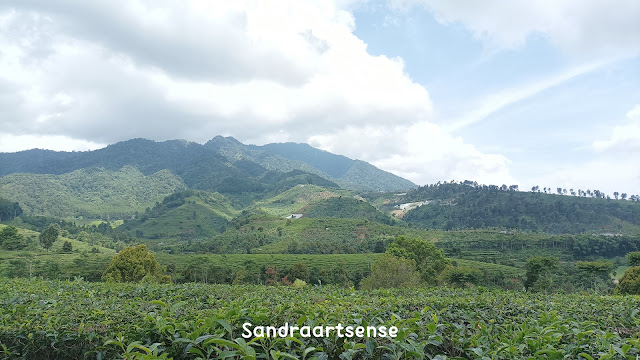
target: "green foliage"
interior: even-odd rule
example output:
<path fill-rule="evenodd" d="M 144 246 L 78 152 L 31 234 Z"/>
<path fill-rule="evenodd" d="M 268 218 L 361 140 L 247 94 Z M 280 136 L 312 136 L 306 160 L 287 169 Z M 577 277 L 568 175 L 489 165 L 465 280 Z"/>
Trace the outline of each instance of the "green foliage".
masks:
<path fill-rule="evenodd" d="M 291 267 L 288 273 L 288 275 L 291 280 L 295 280 L 298 279 L 306 282 L 309 281 L 310 275 L 308 267 L 303 263 L 302 262 L 298 262 Z"/>
<path fill-rule="evenodd" d="M 525 288 L 528 290 L 538 291 L 551 289 L 552 283 L 553 283 L 551 274 L 553 270 L 557 268 L 559 259 L 552 257 L 535 256 L 528 259 L 526 265 L 526 276 L 524 284 Z"/>
<path fill-rule="evenodd" d="M 150 283 L 157 282 L 161 283 L 170 282 L 170 276 L 163 274 L 166 270 L 158 263 L 153 254 L 148 251 L 146 245 L 139 245 L 126 248 L 119 253 L 114 257 L 102 276 L 102 280 L 106 282 L 143 282 Z"/>
<path fill-rule="evenodd" d="M 73 251 L 73 247 L 71 242 L 69 241 L 64 241 L 62 249 L 63 254 L 64 253 L 70 253 Z"/>
<path fill-rule="evenodd" d="M 409 212 L 402 219 L 421 227 L 450 230 L 459 229 L 474 229 L 494 227 L 546 232 L 555 234 L 564 233 L 576 234 L 591 231 L 606 232 L 614 235 L 624 229 L 638 230 L 640 226 L 640 206 L 637 202 L 612 200 L 512 191 L 505 186 L 503 191 L 497 186 L 450 183 L 424 186 L 410 192 L 402 198 L 401 202 L 422 201 L 432 201 Z M 616 229 L 613 234 L 610 229 Z"/>
<path fill-rule="evenodd" d="M 177 285 L 155 284 L 119 284 L 0 279 L 0 314 L 11 314 L 0 318 L 0 358 L 43 359 L 210 359 L 226 357 L 236 359 L 270 358 L 331 359 L 587 359 L 633 359 L 639 355 L 640 341 L 637 337 L 639 298 L 634 296 L 566 295 L 550 295 L 480 289 L 386 289 L 371 291 L 307 286 L 302 288 L 189 284 Z M 399 327 L 398 337 L 393 338 L 371 337 L 340 338 L 336 336 L 303 338 L 297 334 L 290 338 L 242 339 L 244 322 L 259 325 L 334 326 L 339 323 L 349 325 Z"/>
<path fill-rule="evenodd" d="M 420 273 L 423 281 L 427 284 L 436 284 L 438 276 L 451 261 L 444 257 L 442 250 L 437 248 L 432 242 L 416 238 L 412 239 L 407 239 L 404 235 L 396 238 L 394 242 L 388 247 L 386 252 L 391 255 L 412 260 L 416 263 L 416 268 Z"/>
<path fill-rule="evenodd" d="M 0 198 L 0 222 L 5 221 L 9 221 L 19 216 L 23 213 L 23 209 L 20 206 L 18 202 L 13 202 L 3 198 Z"/>
<path fill-rule="evenodd" d="M 25 239 L 23 235 L 18 233 L 18 229 L 13 226 L 8 226 L 0 230 L 0 248 L 7 250 L 19 250 L 24 249 L 27 245 Z"/>
<path fill-rule="evenodd" d="M 616 293 L 621 294 L 640 295 L 640 266 L 633 266 L 628 268 L 620 279 L 618 284 L 616 288 Z"/>
<path fill-rule="evenodd" d="M 631 252 L 625 255 L 629 266 L 640 266 L 640 251 L 634 251 L 636 252 Z"/>
<path fill-rule="evenodd" d="M 40 233 L 39 237 L 39 241 L 41 245 L 44 249 L 49 250 L 57 239 L 60 233 L 60 227 L 56 224 L 50 224 L 44 231 Z"/>
<path fill-rule="evenodd" d="M 611 282 L 611 274 L 615 267 L 613 263 L 609 261 L 597 260 L 599 261 L 578 261 L 575 266 L 584 278 L 582 283 L 588 282 L 590 288 L 596 290 L 600 287 L 608 289 L 609 285 Z"/>
<path fill-rule="evenodd" d="M 200 256 L 191 258 L 185 267 L 181 272 L 182 280 L 188 282 L 219 283 L 230 283 L 232 276 L 231 270 L 220 263 L 213 262 L 205 256 Z M 244 282 L 246 275 L 244 275 L 242 281 L 237 281 L 241 283 Z"/>
<path fill-rule="evenodd" d="M 385 254 L 376 259 L 372 266 L 370 275 L 361 281 L 361 287 L 364 289 L 390 288 L 415 287 L 420 284 L 420 273 L 416 271 L 416 262 L 411 259 L 403 258 Z"/>
<path fill-rule="evenodd" d="M 295 288 L 303 288 L 308 285 L 307 284 L 306 282 L 300 279 L 296 279 L 293 283 L 292 287 L 293 286 Z"/>
<path fill-rule="evenodd" d="M 483 279 L 483 274 L 480 270 L 473 268 L 458 266 L 447 266 L 442 273 L 442 277 L 446 283 L 454 286 L 479 285 Z"/>

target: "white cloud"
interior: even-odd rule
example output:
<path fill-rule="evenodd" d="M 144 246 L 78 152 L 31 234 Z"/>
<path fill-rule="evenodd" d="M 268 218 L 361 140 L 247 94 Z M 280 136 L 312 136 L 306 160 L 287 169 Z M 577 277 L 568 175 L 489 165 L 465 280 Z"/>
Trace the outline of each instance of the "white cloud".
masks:
<path fill-rule="evenodd" d="M 29 146 L 29 148 L 36 148 L 53 150 L 58 151 L 82 151 L 99 149 L 105 147 L 106 145 L 80 139 L 74 139 L 66 136 L 58 135 L 22 135 L 0 134 L 0 152 L 17 152 L 25 149 L 25 144 L 33 144 L 36 146 Z"/>
<path fill-rule="evenodd" d="M 354 154 L 359 157 L 368 159 L 375 165 L 411 180 L 419 184 L 426 184 L 446 180 L 473 180 L 487 184 L 518 184 L 509 172 L 509 160 L 501 154 L 487 154 L 480 151 L 472 145 L 465 143 L 461 137 L 453 137 L 434 124 L 427 122 L 422 122 L 406 127 L 387 126 L 361 129 L 351 128 L 338 134 L 332 134 L 328 136 L 315 136 L 310 139 L 311 144 L 327 150 L 339 153 Z"/>
<path fill-rule="evenodd" d="M 545 34 L 554 45 L 571 55 L 605 57 L 632 56 L 640 54 L 640 23 L 637 18 L 640 13 L 640 2 L 636 0 L 621 0 L 613 2 L 605 0 L 545 0 L 539 1 L 517 0 L 487 0 L 483 1 L 465 0 L 390 0 L 395 7 L 405 8 L 417 4 L 421 4 L 433 12 L 437 20 L 444 24 L 459 22 L 463 24 L 473 32 L 477 38 L 484 40 L 490 47 L 503 48 L 515 48 L 523 45 L 529 36 L 536 34 Z"/>
<path fill-rule="evenodd" d="M 433 107 L 428 91 L 405 74 L 403 59 L 369 55 L 366 44 L 354 35 L 355 22 L 350 12 L 332 2 L 287 0 L 279 2 L 231 1 L 195 1 L 186 2 L 135 0 L 116 7 L 106 0 L 88 2 L 73 0 L 50 1 L 20 0 L 0 4 L 0 108 L 0 134 L 7 145 L 0 150 L 36 147 L 90 149 L 104 144 L 136 137 L 160 140 L 179 138 L 203 142 L 219 134 L 233 136 L 245 142 L 262 143 L 278 140 L 309 142 L 348 156 L 362 159 L 422 182 L 454 178 L 508 179 L 508 161 L 500 155 L 484 154 L 457 137 L 452 137 L 432 123 Z M 351 2 L 339 1 L 340 6 L 350 6 Z"/>
<path fill-rule="evenodd" d="M 640 155 L 640 103 L 626 114 L 626 122 L 620 125 L 614 126 L 608 139 L 604 140 L 597 140 L 593 143 L 593 147 L 596 151 L 603 152 L 613 152 L 631 155 L 632 154 Z"/>

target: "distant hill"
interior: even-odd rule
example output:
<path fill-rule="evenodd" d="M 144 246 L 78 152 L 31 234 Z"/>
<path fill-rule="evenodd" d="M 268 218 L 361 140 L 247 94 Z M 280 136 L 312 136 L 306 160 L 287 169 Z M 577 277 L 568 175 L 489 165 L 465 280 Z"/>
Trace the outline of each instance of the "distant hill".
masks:
<path fill-rule="evenodd" d="M 450 230 L 494 227 L 544 232 L 553 234 L 594 232 L 615 235 L 621 233 L 640 233 L 640 203 L 632 201 L 594 198 L 503 190 L 496 186 L 477 186 L 453 183 L 425 186 L 410 192 L 400 199 L 396 200 L 397 204 L 404 202 L 425 201 L 429 203 L 410 210 L 404 215 L 403 220 L 420 227 Z"/>
<path fill-rule="evenodd" d="M 139 215 L 135 220 L 127 220 L 117 229 L 127 232 L 132 236 L 145 239 L 153 239 L 176 238 L 182 239 L 207 238 L 224 231 L 229 220 L 236 215 L 236 211 L 231 207 L 229 200 L 220 194 L 199 191 L 187 190 L 167 197 L 152 208 Z"/>
<path fill-rule="evenodd" d="M 187 189 L 182 179 L 165 169 L 146 176 L 133 166 L 126 166 L 116 171 L 92 168 L 76 170 L 62 175 L 18 173 L 0 177 L 0 194 L 9 200 L 18 202 L 24 211 L 32 215 L 41 215 L 57 217 L 112 218 L 121 218 L 131 216 L 137 211 L 141 211 L 177 191 Z"/>

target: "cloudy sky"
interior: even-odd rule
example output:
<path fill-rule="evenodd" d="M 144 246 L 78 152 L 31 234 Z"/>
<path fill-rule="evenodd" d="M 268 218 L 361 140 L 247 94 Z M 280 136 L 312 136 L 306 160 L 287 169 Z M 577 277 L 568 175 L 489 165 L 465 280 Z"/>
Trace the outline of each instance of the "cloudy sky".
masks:
<path fill-rule="evenodd" d="M 468 179 L 489 184 L 518 184 L 525 189 L 532 185 L 640 193 L 640 1 L 636 0 L 403 0 L 235 1 L 135 0 L 116 2 L 105 0 L 5 0 L 0 3 L 0 151 L 17 151 L 36 147 L 59 150 L 85 150 L 136 137 L 163 140 L 181 138 L 202 143 L 219 134 L 256 144 L 290 141 L 308 143 L 319 148 L 366 161 L 421 184 Z"/>

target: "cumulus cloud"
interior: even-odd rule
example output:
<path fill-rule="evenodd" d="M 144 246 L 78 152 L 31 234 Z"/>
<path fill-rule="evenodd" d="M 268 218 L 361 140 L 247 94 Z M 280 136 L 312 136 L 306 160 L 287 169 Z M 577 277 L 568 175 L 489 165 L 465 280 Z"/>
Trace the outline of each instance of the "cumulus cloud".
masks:
<path fill-rule="evenodd" d="M 593 143 L 593 147 L 596 151 L 603 152 L 613 152 L 625 154 L 636 154 L 636 157 L 640 152 L 640 103 L 626 114 L 626 122 L 625 122 L 612 128 L 611 134 L 608 139 L 601 140 L 597 140 Z"/>
<path fill-rule="evenodd" d="M 548 37 L 549 41 L 567 53 L 577 56 L 592 56 L 603 57 L 632 56 L 640 54 L 640 23 L 637 18 L 640 13 L 640 2 L 633 0 L 622 0 L 613 2 L 605 0 L 548 0 L 538 1 L 516 0 L 491 0 L 485 1 L 457 0 L 390 0 L 395 7 L 405 8 L 418 4 L 426 7 L 433 12 L 438 21 L 445 24 L 458 22 L 463 24 L 473 32 L 476 37 L 485 41 L 491 46 L 499 48 L 514 48 L 523 45 L 531 35 L 539 34 Z"/>
<path fill-rule="evenodd" d="M 428 91 L 406 75 L 403 59 L 369 55 L 366 44 L 354 35 L 355 21 L 348 9 L 352 1 L 306 1 L 290 0 L 277 2 L 133 0 L 116 6 L 105 0 L 90 1 L 64 0 L 54 2 L 41 0 L 19 0 L 0 3 L 0 108 L 0 151 L 13 151 L 33 147 L 45 147 L 60 150 L 84 150 L 135 137 L 144 137 L 156 140 L 180 138 L 203 142 L 219 134 L 235 136 L 242 141 L 259 144 L 276 141 L 308 142 L 321 148 L 368 161 L 419 182 L 447 179 L 508 176 L 508 161 L 502 156 L 482 153 L 458 137 L 452 137 L 433 123 L 434 111 Z"/>

